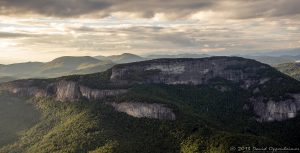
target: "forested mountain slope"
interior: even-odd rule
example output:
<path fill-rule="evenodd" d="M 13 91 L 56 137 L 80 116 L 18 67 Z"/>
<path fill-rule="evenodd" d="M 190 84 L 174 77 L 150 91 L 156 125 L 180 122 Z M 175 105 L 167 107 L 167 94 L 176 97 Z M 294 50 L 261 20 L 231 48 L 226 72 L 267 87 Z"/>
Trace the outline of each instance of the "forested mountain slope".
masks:
<path fill-rule="evenodd" d="M 1 147 L 0 152 L 6 153 L 13 152 L 85 152 L 98 153 L 102 152 L 139 153 L 210 152 L 231 152 L 230 148 L 244 146 L 283 146 L 296 147 L 300 138 L 299 130 L 300 125 L 298 112 L 300 108 L 300 82 L 267 65 L 252 60 L 236 57 L 212 57 L 200 59 L 162 59 L 117 65 L 105 72 L 85 75 L 79 75 L 50 79 L 40 79 L 22 80 L 1 84 L 0 89 L 3 95 L 11 94 L 21 97 L 26 97 L 41 113 L 39 122 L 21 134 L 18 141 Z"/>

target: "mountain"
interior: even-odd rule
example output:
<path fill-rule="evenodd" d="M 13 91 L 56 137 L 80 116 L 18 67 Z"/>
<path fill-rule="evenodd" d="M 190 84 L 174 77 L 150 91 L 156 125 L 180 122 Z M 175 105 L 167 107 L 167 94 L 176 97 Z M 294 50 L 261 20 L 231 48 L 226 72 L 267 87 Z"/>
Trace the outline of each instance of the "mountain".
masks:
<path fill-rule="evenodd" d="M 147 57 L 148 59 L 152 59 L 167 58 L 200 58 L 209 57 L 212 55 L 204 54 L 179 54 L 175 55 L 148 55 Z"/>
<path fill-rule="evenodd" d="M 101 55 L 93 57 L 95 58 L 102 61 L 108 61 L 112 62 L 111 59 L 105 56 L 102 56 Z"/>
<path fill-rule="evenodd" d="M 0 83 L 5 82 L 14 81 L 12 80 L 17 80 L 17 79 L 12 77 L 8 77 L 2 76 L 4 77 L 0 77 Z"/>
<path fill-rule="evenodd" d="M 273 56 L 277 57 L 282 56 L 299 56 L 300 52 L 300 48 L 292 48 L 290 49 L 284 49 L 276 50 L 264 51 L 260 51 L 256 53 L 251 54 L 251 55 L 256 56 Z"/>
<path fill-rule="evenodd" d="M 299 54 L 295 55 L 291 55 L 287 54 L 287 55 L 274 56 L 260 55 L 235 55 L 237 56 L 250 59 L 253 59 L 266 64 L 271 65 L 276 65 L 285 63 L 289 63 L 294 62 L 300 60 L 300 56 Z M 203 54 L 179 54 L 175 55 L 150 55 L 146 56 L 146 59 L 151 59 L 168 58 L 201 58 L 210 57 L 213 55 Z M 275 55 L 277 55 L 276 53 Z"/>
<path fill-rule="evenodd" d="M 290 56 L 286 55 L 284 56 L 280 56 L 282 57 L 290 59 L 294 61 L 296 61 L 300 60 L 300 52 L 299 55 L 294 56 Z"/>
<path fill-rule="evenodd" d="M 279 57 L 273 56 L 241 56 L 243 57 L 256 60 L 260 62 L 275 66 L 276 65 L 285 63 L 289 63 L 294 62 L 300 59 L 300 56 L 277 56 Z"/>
<path fill-rule="evenodd" d="M 49 78 L 75 74 L 85 74 L 99 72 L 104 71 L 110 68 L 115 64 L 109 61 L 102 61 L 92 57 L 86 56 L 81 57 L 77 57 L 65 56 L 66 57 L 61 57 L 54 60 L 46 63 L 34 62 L 22 63 L 7 65 L 0 65 L 0 77 L 9 77 L 18 79 L 31 78 Z"/>
<path fill-rule="evenodd" d="M 124 63 L 128 63 L 142 61 L 147 60 L 147 59 L 137 55 L 128 53 L 124 53 L 120 55 L 104 56 L 95 56 L 94 58 L 104 61 L 109 61 L 120 64 Z"/>
<path fill-rule="evenodd" d="M 26 98 L 30 109 L 40 111 L 39 120 L 35 123 L 37 116 L 28 117 L 35 125 L 19 134 L 19 139 L 13 142 L 0 143 L 0 152 L 6 153 L 21 152 L 37 152 L 41 153 L 48 152 L 97 153 L 101 152 L 116 153 L 174 153 L 205 152 L 212 153 L 217 152 L 228 153 L 239 147 L 263 147 L 267 146 L 278 147 L 298 147 L 300 137 L 300 118 L 298 114 L 300 107 L 300 82 L 280 72 L 268 65 L 253 60 L 236 57 L 211 57 L 198 59 L 160 59 L 116 65 L 104 72 L 84 75 L 76 75 L 50 79 L 34 79 L 14 81 L 0 84 L 0 103 L 4 105 L 12 100 L 6 97 L 21 98 L 14 101 L 21 101 Z M 12 116 L 16 113 L 24 114 L 27 112 L 9 111 L 12 107 L 7 107 L 7 116 Z M 14 138 L 13 132 L 18 133 L 21 129 L 5 134 L 9 138 Z M 8 129 L 6 125 L 0 127 L 2 129 Z M 0 121 L 5 118 L 0 115 Z"/>
<path fill-rule="evenodd" d="M 289 75 L 290 76 L 300 81 L 300 63 L 284 63 L 286 64 L 281 64 L 276 66 L 277 69 L 282 72 Z"/>
<path fill-rule="evenodd" d="M 146 59 L 137 55 L 128 53 L 126 53 L 119 55 L 114 55 L 106 57 L 115 63 L 126 63 L 135 62 L 142 61 L 146 60 Z"/>
<path fill-rule="evenodd" d="M 16 78 L 27 77 L 32 77 L 34 73 L 35 73 L 45 64 L 38 62 L 28 62 L 26 63 L 20 63 L 8 65 L 4 65 L 0 66 L 0 77 L 7 77 L 7 76 Z"/>
<path fill-rule="evenodd" d="M 80 57 L 76 57 L 64 56 L 66 57 L 61 57 L 47 63 L 41 67 L 40 73 L 46 75 L 46 76 L 55 77 L 66 75 L 75 74 L 83 74 L 99 72 L 105 70 L 109 68 L 113 65 L 113 63 L 104 61 L 101 61 L 95 58 L 87 56 Z"/>

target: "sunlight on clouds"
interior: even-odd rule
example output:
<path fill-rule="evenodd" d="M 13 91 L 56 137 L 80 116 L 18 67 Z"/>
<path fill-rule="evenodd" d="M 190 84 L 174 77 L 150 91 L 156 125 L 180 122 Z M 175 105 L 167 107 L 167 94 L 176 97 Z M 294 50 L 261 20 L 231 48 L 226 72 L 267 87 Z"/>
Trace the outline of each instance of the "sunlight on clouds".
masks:
<path fill-rule="evenodd" d="M 0 58 L 0 63 L 6 58 L 14 56 L 18 56 L 18 60 L 23 61 L 32 60 L 36 61 L 49 60 L 58 56 L 69 55 L 75 56 L 88 55 L 109 55 L 127 52 L 139 54 L 192 52 L 195 53 L 210 53 L 221 52 L 228 55 L 237 53 L 242 54 L 260 51 L 274 50 L 300 47 L 299 38 L 300 21 L 297 20 L 300 15 L 294 5 L 300 4 L 298 1 L 290 0 L 294 3 L 287 4 L 280 0 L 275 2 L 270 0 L 256 1 L 246 1 L 235 0 L 213 1 L 208 0 L 200 1 L 189 0 L 185 1 L 174 0 L 172 3 L 165 1 L 159 3 L 155 0 L 134 2 L 135 1 L 128 1 L 118 4 L 119 0 L 113 1 L 107 1 L 107 3 L 112 3 L 112 7 L 105 6 L 105 4 L 93 7 L 94 11 L 88 10 L 90 5 L 85 8 L 76 8 L 85 5 L 81 2 L 71 0 L 67 2 L 74 4 L 75 8 L 70 13 L 60 9 L 67 7 L 69 3 L 61 3 L 61 1 L 55 1 L 53 8 L 56 12 L 43 12 L 47 7 L 39 9 L 34 1 L 30 1 L 27 8 L 20 6 L 16 6 L 16 8 L 28 9 L 23 12 L 25 16 L 14 15 L 12 14 L 0 16 L 0 47 L 1 51 Z M 36 15 L 29 15 L 27 11 Z M 276 8 L 276 12 L 270 8 Z M 11 2 L 6 1 L 7 5 Z M 98 11 L 96 7 L 100 7 Z"/>
<path fill-rule="evenodd" d="M 0 39 L 0 49 L 3 50 L 7 49 L 8 48 L 17 46 L 17 42 L 13 41 L 15 40 L 5 39 Z"/>
<path fill-rule="evenodd" d="M 209 11 L 201 11 L 190 15 L 190 19 L 194 20 L 198 20 L 202 21 L 200 20 L 208 21 L 223 20 L 227 19 L 230 15 L 230 13 L 228 12 L 215 12 L 211 10 L 207 10 Z"/>

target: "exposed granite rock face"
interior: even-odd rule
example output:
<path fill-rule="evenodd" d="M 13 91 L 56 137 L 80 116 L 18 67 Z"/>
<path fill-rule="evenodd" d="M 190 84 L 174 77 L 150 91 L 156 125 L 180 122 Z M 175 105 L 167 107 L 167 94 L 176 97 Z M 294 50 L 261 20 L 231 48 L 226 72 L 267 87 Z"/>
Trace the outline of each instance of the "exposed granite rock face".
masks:
<path fill-rule="evenodd" d="M 128 91 L 124 89 L 108 90 L 103 90 L 93 89 L 83 86 L 82 86 L 75 82 L 62 80 L 57 82 L 47 83 L 44 82 L 42 83 L 31 82 L 35 80 L 24 80 L 26 81 L 20 80 L 22 81 L 17 81 L 5 84 L 0 85 L 0 90 L 9 92 L 18 95 L 16 96 L 35 97 L 52 97 L 59 101 L 65 102 L 66 101 L 77 101 L 83 98 L 84 98 L 91 101 L 94 100 L 98 100 L 108 96 L 111 96 L 123 94 L 127 92 Z"/>
<path fill-rule="evenodd" d="M 140 83 L 177 84 L 191 84 L 195 85 L 204 84 L 210 80 L 216 78 L 221 78 L 232 81 L 237 82 L 243 82 L 243 87 L 247 88 L 254 84 L 258 84 L 262 81 L 256 79 L 257 74 L 256 72 L 269 68 L 269 67 L 263 64 L 258 63 L 254 61 L 232 57 L 231 58 L 217 57 L 213 58 L 195 59 L 161 59 L 142 62 L 132 64 L 128 64 L 118 65 L 112 68 L 111 81 L 122 84 L 131 83 Z M 264 80 L 265 83 L 269 80 Z"/>
<path fill-rule="evenodd" d="M 255 99 L 253 97 L 251 100 L 254 112 L 259 116 L 258 121 L 262 122 L 279 121 L 285 120 L 296 117 L 297 113 L 300 109 L 300 94 L 293 94 L 295 95 L 290 95 L 294 98 L 283 101 L 277 102 L 260 97 Z"/>
<path fill-rule="evenodd" d="M 78 84 L 74 82 L 64 81 L 60 81 L 55 85 L 56 89 L 55 96 L 56 94 L 56 100 L 61 101 L 74 101 L 80 99 L 82 96 L 79 85 Z"/>
<path fill-rule="evenodd" d="M 84 86 L 80 86 L 80 89 L 82 96 L 90 100 L 95 100 L 100 99 L 105 97 L 110 96 L 118 95 L 126 93 L 128 91 L 125 89 L 109 90 L 105 90 L 91 89 L 89 88 Z"/>
<path fill-rule="evenodd" d="M 52 87 L 45 85 L 49 83 L 44 82 L 46 81 L 36 80 L 17 80 L 19 81 L 15 81 L 1 84 L 0 87 L 0 91 L 6 91 L 14 94 L 18 96 L 33 97 L 49 97 L 47 96 L 54 94 L 52 93 L 53 91 L 49 89 Z"/>
<path fill-rule="evenodd" d="M 134 117 L 141 118 L 145 117 L 146 118 L 150 118 L 164 120 L 175 120 L 176 118 L 175 114 L 173 113 L 172 109 L 168 108 L 161 104 L 152 104 L 144 103 L 128 102 L 124 102 L 122 103 L 110 103 L 117 111 L 126 113 L 127 114 Z"/>
<path fill-rule="evenodd" d="M 28 88 L 15 88 L 8 91 L 10 92 L 17 95 L 17 96 L 32 97 L 30 96 L 37 97 L 47 97 L 47 92 L 46 92 L 43 90 L 41 90 L 35 87 L 32 87 Z"/>

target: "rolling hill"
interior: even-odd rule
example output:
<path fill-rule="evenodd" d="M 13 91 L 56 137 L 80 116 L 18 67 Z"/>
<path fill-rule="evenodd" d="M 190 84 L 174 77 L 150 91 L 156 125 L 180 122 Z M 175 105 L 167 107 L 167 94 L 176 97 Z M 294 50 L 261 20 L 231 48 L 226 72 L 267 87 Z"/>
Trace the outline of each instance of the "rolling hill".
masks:
<path fill-rule="evenodd" d="M 277 69 L 282 72 L 289 75 L 290 76 L 300 81 L 300 63 L 284 63 L 286 64 L 281 64 L 276 66 Z"/>
<path fill-rule="evenodd" d="M 0 84 L 1 98 L 0 103 L 4 104 L 12 100 L 5 98 L 12 94 L 24 99 L 30 99 L 31 109 L 40 111 L 40 119 L 35 125 L 21 133 L 18 140 L 1 146 L 0 152 L 6 153 L 23 152 L 27 153 L 38 152 L 103 153 L 179 153 L 202 152 L 213 153 L 217 152 L 228 153 L 239 147 L 263 147 L 267 146 L 278 147 L 298 147 L 300 137 L 300 119 L 298 113 L 300 109 L 300 82 L 288 76 L 265 64 L 252 60 L 236 57 L 212 57 L 199 59 L 161 59 L 132 63 L 117 65 L 104 72 L 84 75 L 76 75 L 50 79 L 35 79 L 14 81 Z M 13 116 L 17 111 L 5 111 Z M 15 137 L 9 133 L 7 137 Z M 36 117 L 29 119 L 35 121 Z M 0 116 L 1 121 L 4 116 Z"/>
<path fill-rule="evenodd" d="M 300 56 L 243 56 L 243 57 L 256 60 L 260 62 L 265 63 L 270 65 L 275 66 L 279 64 L 289 63 L 294 62 L 300 59 Z"/>
<path fill-rule="evenodd" d="M 142 61 L 147 60 L 147 59 L 137 55 L 128 53 L 124 53 L 120 55 L 103 56 L 95 56 L 94 58 L 104 61 L 110 61 L 118 64 L 127 63 Z"/>
<path fill-rule="evenodd" d="M 115 64 L 114 63 L 107 61 L 102 61 L 92 57 L 87 56 L 83 57 L 78 57 L 64 56 L 66 57 L 61 57 L 49 62 L 45 63 L 36 62 L 22 63 L 7 65 L 1 65 L 0 68 L 0 78 L 8 78 L 6 77 L 18 79 L 31 78 L 49 78 L 58 77 L 66 75 L 79 74 L 85 74 L 99 72 L 104 71 L 113 66 Z"/>
<path fill-rule="evenodd" d="M 212 55 L 204 54 L 188 54 L 166 55 L 150 55 L 143 57 L 133 54 L 125 53 L 120 55 L 104 56 L 97 56 L 93 57 L 87 56 L 76 57 L 68 56 L 64 57 L 60 57 L 49 62 L 43 63 L 39 62 L 35 62 L 19 63 L 7 65 L 0 65 L 0 82 L 11 81 L 11 80 L 31 78 L 50 78 L 63 76 L 67 75 L 78 74 L 85 74 L 105 71 L 106 70 L 116 64 L 136 62 L 152 59 L 169 58 L 167 59 L 176 58 L 202 58 L 209 57 Z M 277 64 L 292 63 L 298 61 L 300 58 L 299 56 L 284 55 L 280 56 L 240 56 L 242 57 L 256 60 L 260 62 L 268 64 L 276 67 Z"/>
<path fill-rule="evenodd" d="M 174 55 L 148 55 L 147 57 L 148 59 L 152 59 L 167 58 L 200 58 L 209 57 L 212 55 L 204 54 L 178 54 Z"/>
<path fill-rule="evenodd" d="M 0 77 L 0 83 L 4 82 L 8 82 L 11 81 L 16 80 L 16 78 L 3 76 L 4 77 Z"/>
<path fill-rule="evenodd" d="M 107 58 L 116 63 L 128 63 L 142 61 L 146 60 L 146 59 L 140 56 L 133 54 L 127 53 L 125 53 L 120 55 L 116 55 L 108 56 Z"/>

